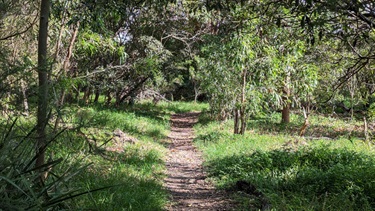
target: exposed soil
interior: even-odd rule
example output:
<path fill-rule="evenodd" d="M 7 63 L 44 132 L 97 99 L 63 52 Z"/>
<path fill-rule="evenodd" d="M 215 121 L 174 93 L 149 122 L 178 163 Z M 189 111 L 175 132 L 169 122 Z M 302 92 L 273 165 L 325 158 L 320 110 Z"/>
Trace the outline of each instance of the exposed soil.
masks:
<path fill-rule="evenodd" d="M 226 196 L 225 192 L 216 190 L 210 183 L 206 181 L 206 174 L 202 166 L 202 157 L 200 152 L 193 146 L 192 141 L 194 137 L 193 126 L 198 120 L 199 113 L 193 112 L 188 113 L 171 115 L 171 132 L 169 136 L 171 143 L 169 147 L 169 155 L 166 162 L 168 173 L 168 177 L 165 181 L 165 187 L 170 191 L 172 203 L 165 209 L 170 210 L 233 210 L 233 204 Z"/>

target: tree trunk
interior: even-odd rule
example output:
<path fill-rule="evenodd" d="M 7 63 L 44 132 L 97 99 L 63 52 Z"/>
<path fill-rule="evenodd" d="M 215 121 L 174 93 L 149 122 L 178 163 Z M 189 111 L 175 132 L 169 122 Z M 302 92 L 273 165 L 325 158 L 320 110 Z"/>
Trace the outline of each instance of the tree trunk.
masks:
<path fill-rule="evenodd" d="M 240 134 L 244 135 L 246 130 L 246 116 L 245 112 L 246 106 L 246 83 L 247 69 L 244 69 L 243 72 L 243 81 L 242 86 L 241 103 L 240 113 L 241 127 Z"/>
<path fill-rule="evenodd" d="M 68 70 L 70 63 L 70 59 L 72 55 L 73 49 L 74 44 L 78 33 L 79 27 L 79 22 L 78 22 L 70 41 L 70 42 L 67 55 L 66 56 L 63 64 L 62 75 L 65 76 Z M 57 109 L 60 110 L 64 104 L 66 92 L 64 87 L 60 94 L 60 98 L 57 103 Z M 61 115 L 59 111 L 58 111 L 54 127 L 54 131 L 56 131 L 60 122 L 61 118 Z M 58 50 L 58 48 L 56 51 L 56 55 Z"/>
<path fill-rule="evenodd" d="M 246 130 L 246 124 L 247 126 L 246 121 L 246 117 L 245 112 L 243 107 L 240 112 L 241 122 L 241 127 L 240 134 L 244 135 Z"/>
<path fill-rule="evenodd" d="M 239 114 L 240 116 L 239 112 L 239 109 L 235 108 L 234 111 L 234 134 L 239 134 Z"/>
<path fill-rule="evenodd" d="M 119 106 L 122 102 L 121 100 L 123 93 L 123 91 L 119 88 L 115 93 L 115 106 Z"/>
<path fill-rule="evenodd" d="M 40 169 L 39 183 L 43 185 L 45 178 L 45 171 L 41 168 L 45 161 L 45 155 L 46 145 L 47 139 L 45 130 L 48 119 L 47 120 L 48 100 L 48 69 L 47 50 L 48 28 L 48 23 L 50 8 L 50 0 L 41 0 L 40 22 L 39 26 L 38 49 L 38 69 L 37 67 L 39 81 L 38 98 L 37 121 L 37 125 L 36 129 L 38 138 L 37 139 L 36 150 L 37 156 L 36 160 L 35 167 Z"/>
<path fill-rule="evenodd" d="M 149 79 L 149 77 L 145 77 L 145 78 L 139 80 L 132 88 L 127 91 L 127 93 L 122 95 L 120 100 L 119 103 L 119 104 L 123 103 L 126 98 L 131 97 L 131 101 L 132 100 L 134 101 L 137 95 L 137 91 L 141 89 L 143 84 Z"/>
<path fill-rule="evenodd" d="M 199 97 L 200 92 L 197 82 L 198 81 L 193 80 L 194 90 L 194 103 L 197 103 L 198 95 Z"/>
<path fill-rule="evenodd" d="M 110 105 L 110 104 L 112 100 L 111 92 L 109 91 L 108 90 L 106 97 L 107 95 L 107 99 L 106 104 L 109 105 Z"/>
<path fill-rule="evenodd" d="M 283 89 L 283 93 L 282 100 L 283 102 L 282 117 L 281 123 L 290 123 L 290 107 L 291 105 L 289 101 L 290 99 L 290 72 L 287 72 L 287 75 L 285 81 L 285 85 Z"/>
<path fill-rule="evenodd" d="M 100 93 L 100 92 L 99 88 L 96 88 L 95 90 L 95 94 L 94 103 L 97 103 L 99 99 Z"/>
<path fill-rule="evenodd" d="M 75 98 L 77 103 L 79 103 L 80 99 L 79 95 L 80 95 L 81 90 L 81 86 L 79 85 L 77 88 L 76 92 L 75 93 Z"/>
<path fill-rule="evenodd" d="M 89 102 L 91 92 L 91 88 L 88 86 L 87 86 L 84 92 L 83 100 L 85 103 L 86 104 L 90 103 Z"/>
<path fill-rule="evenodd" d="M 285 103 L 285 105 L 283 105 L 282 114 L 282 121 L 280 122 L 285 123 L 290 123 L 290 103 L 283 99 L 283 100 Z"/>
<path fill-rule="evenodd" d="M 308 121 L 309 115 L 307 110 L 309 110 L 304 108 L 303 107 L 303 112 L 305 120 L 303 126 L 301 127 L 299 135 L 302 136 L 304 136 L 307 128 L 309 125 L 309 119 Z"/>
<path fill-rule="evenodd" d="M 29 108 L 26 92 L 26 85 L 24 80 L 21 80 L 21 89 L 23 97 L 23 99 L 24 113 L 27 117 L 29 114 Z"/>

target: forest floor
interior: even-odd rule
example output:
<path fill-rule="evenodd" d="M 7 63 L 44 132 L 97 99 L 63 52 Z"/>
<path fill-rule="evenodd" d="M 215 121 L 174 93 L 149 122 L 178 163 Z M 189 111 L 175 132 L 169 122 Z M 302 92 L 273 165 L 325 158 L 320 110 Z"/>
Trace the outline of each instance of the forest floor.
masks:
<path fill-rule="evenodd" d="M 192 141 L 194 137 L 193 126 L 198 120 L 199 114 L 198 112 L 190 112 L 188 113 L 171 115 L 171 131 L 169 138 L 171 142 L 169 146 L 169 154 L 166 163 L 168 174 L 167 172 L 168 177 L 165 180 L 165 186 L 169 191 L 171 195 L 171 202 L 166 209 L 169 210 L 233 210 L 233 202 L 227 198 L 225 192 L 217 190 L 214 187 L 210 182 L 206 181 L 206 174 L 202 165 L 203 162 L 201 152 L 194 147 Z"/>

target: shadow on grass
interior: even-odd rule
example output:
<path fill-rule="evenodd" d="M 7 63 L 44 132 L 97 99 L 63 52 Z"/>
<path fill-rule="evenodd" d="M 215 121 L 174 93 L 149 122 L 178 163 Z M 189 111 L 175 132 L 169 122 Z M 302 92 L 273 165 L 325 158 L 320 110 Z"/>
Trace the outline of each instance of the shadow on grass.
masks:
<path fill-rule="evenodd" d="M 82 128 L 89 129 L 91 128 L 93 135 L 100 135 L 101 132 L 105 131 L 110 133 L 109 136 L 115 129 L 119 129 L 123 131 L 128 134 L 133 135 L 140 137 L 150 138 L 154 140 L 161 140 L 166 138 L 166 132 L 169 126 L 169 121 L 168 116 L 164 116 L 158 115 L 162 113 L 155 112 L 143 111 L 146 114 L 142 114 L 132 111 L 127 111 L 121 110 L 114 108 L 106 108 L 100 105 L 98 107 L 94 106 L 90 107 L 86 107 L 78 110 L 77 114 L 73 114 L 75 119 L 75 124 Z"/>
<path fill-rule="evenodd" d="M 348 123 L 341 123 L 335 124 L 335 121 L 340 121 L 333 119 L 329 122 L 330 124 L 319 122 L 319 120 L 314 119 L 310 120 L 310 124 L 306 130 L 305 136 L 310 137 L 327 137 L 332 139 L 336 139 L 342 137 L 349 138 L 353 137 L 363 139 L 364 137 L 363 127 Z M 304 119 L 300 115 L 297 119 L 287 124 L 278 122 L 274 119 L 270 118 L 254 118 L 248 121 L 248 128 L 252 129 L 261 134 L 276 134 L 299 135 L 301 129 L 304 123 Z"/>
<path fill-rule="evenodd" d="M 331 210 L 375 210 L 375 204 L 375 167 L 374 165 L 375 159 L 371 156 L 343 149 L 328 149 L 326 146 L 312 149 L 302 148 L 297 151 L 279 150 L 275 150 L 267 152 L 259 151 L 246 155 L 237 155 L 216 160 L 211 161 L 208 165 L 210 170 L 210 176 L 216 178 L 218 182 L 222 187 L 235 191 L 240 191 L 242 194 L 241 200 L 245 210 L 263 203 L 259 203 L 260 198 L 254 197 L 254 191 L 259 195 L 263 195 L 264 199 L 270 203 L 272 208 L 279 210 L 322 210 L 326 209 Z M 249 204 L 249 199 L 256 200 Z M 248 187 L 243 188 L 244 184 Z M 258 206 L 257 209 L 262 208 Z"/>
<path fill-rule="evenodd" d="M 72 184 L 73 187 L 83 187 L 87 190 L 91 190 L 103 187 L 112 186 L 113 187 L 85 195 L 74 200 L 71 205 L 76 208 L 88 210 L 163 210 L 167 200 L 167 193 L 162 185 L 162 181 L 164 177 L 163 171 L 164 162 L 156 152 L 152 148 L 148 151 L 143 151 L 134 146 L 125 148 L 124 152 L 101 151 L 98 155 L 95 153 L 89 156 L 90 161 L 94 163 L 84 172 L 79 175 L 79 180 Z"/>
<path fill-rule="evenodd" d="M 165 122 L 165 119 L 162 117 L 170 115 L 170 112 L 164 108 L 150 103 L 137 104 L 132 106 L 126 106 L 116 107 L 112 105 L 105 105 L 101 104 L 97 103 L 99 104 L 93 104 L 88 106 L 94 108 L 98 111 L 102 111 L 123 112 L 130 112 L 135 114 L 136 116 L 140 116 L 150 118 L 155 120 L 161 123 Z"/>

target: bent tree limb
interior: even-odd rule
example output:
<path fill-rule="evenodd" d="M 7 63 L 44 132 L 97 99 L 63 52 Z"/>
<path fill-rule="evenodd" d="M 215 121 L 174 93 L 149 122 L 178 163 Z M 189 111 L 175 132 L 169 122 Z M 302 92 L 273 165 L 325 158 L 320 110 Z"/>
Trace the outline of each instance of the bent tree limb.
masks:
<path fill-rule="evenodd" d="M 80 22 L 77 22 L 77 24 L 74 30 L 74 32 L 71 38 L 68 50 L 68 52 L 65 58 L 63 65 L 62 73 L 61 73 L 63 77 L 65 77 L 69 68 L 70 64 L 70 59 L 72 55 L 73 51 L 73 49 L 76 38 L 77 37 L 80 24 Z M 57 103 L 57 108 L 58 112 L 54 127 L 54 131 L 55 133 L 59 125 L 61 119 L 61 115 L 60 111 L 59 111 L 64 104 L 66 91 L 65 92 L 65 88 L 63 88 L 63 89 L 61 92 L 60 97 Z"/>
<path fill-rule="evenodd" d="M 29 31 L 35 24 L 37 20 L 37 15 L 35 18 L 29 26 L 25 29 L 21 31 L 16 32 L 13 34 L 8 35 L 4 37 L 0 37 L 0 41 L 7 40 L 12 38 L 23 34 Z"/>
<path fill-rule="evenodd" d="M 140 79 L 137 84 L 136 84 L 124 95 L 123 95 L 117 103 L 118 105 L 124 102 L 125 99 L 130 96 L 140 88 L 150 77 L 146 77 L 141 79 Z"/>

